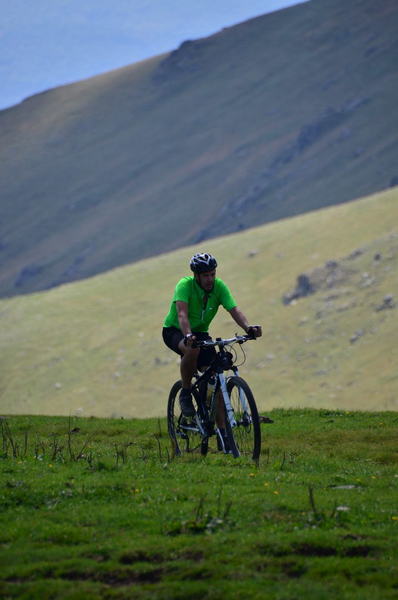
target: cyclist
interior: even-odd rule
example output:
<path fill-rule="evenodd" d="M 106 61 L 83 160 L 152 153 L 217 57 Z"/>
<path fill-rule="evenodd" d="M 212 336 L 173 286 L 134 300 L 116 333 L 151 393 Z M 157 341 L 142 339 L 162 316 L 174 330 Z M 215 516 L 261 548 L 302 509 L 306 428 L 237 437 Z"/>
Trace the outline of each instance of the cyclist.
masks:
<path fill-rule="evenodd" d="M 209 326 L 221 304 L 230 313 L 234 321 L 247 333 L 252 333 L 255 337 L 259 337 L 263 334 L 260 326 L 250 326 L 246 317 L 239 308 L 228 287 L 221 278 L 216 277 L 217 261 L 210 253 L 197 253 L 190 259 L 190 265 L 193 275 L 184 277 L 177 283 L 169 311 L 164 321 L 163 334 L 163 340 L 168 347 L 181 356 L 180 366 L 182 385 L 180 396 L 180 404 L 183 415 L 187 417 L 193 416 L 195 412 L 192 400 L 191 387 L 192 378 L 197 369 L 204 370 L 211 362 L 215 354 L 215 348 L 198 349 L 192 346 L 196 339 L 200 340 L 211 339 L 208 333 Z"/>

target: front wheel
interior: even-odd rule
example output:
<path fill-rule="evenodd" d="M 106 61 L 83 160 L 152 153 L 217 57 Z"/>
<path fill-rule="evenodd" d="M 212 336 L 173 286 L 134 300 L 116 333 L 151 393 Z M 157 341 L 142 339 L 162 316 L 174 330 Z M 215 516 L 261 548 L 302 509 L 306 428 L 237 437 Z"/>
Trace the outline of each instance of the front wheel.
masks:
<path fill-rule="evenodd" d="M 233 376 L 228 379 L 227 385 L 227 389 L 236 422 L 236 426 L 231 428 L 227 422 L 227 435 L 233 437 L 233 444 L 230 446 L 236 446 L 241 456 L 249 456 L 254 460 L 258 460 L 261 449 L 261 431 L 258 413 L 254 397 L 248 385 L 245 380 L 238 376 Z"/>
<path fill-rule="evenodd" d="M 196 421 L 197 417 L 188 418 L 183 416 L 180 407 L 179 400 L 179 396 L 182 386 L 181 381 L 177 381 L 170 390 L 168 401 L 167 415 L 168 429 L 169 436 L 171 440 L 174 454 L 178 456 L 184 453 L 199 451 L 202 455 L 206 455 L 208 450 L 208 438 L 201 436 Z M 193 402 L 196 412 L 198 407 L 198 403 L 197 392 L 193 391 Z"/>

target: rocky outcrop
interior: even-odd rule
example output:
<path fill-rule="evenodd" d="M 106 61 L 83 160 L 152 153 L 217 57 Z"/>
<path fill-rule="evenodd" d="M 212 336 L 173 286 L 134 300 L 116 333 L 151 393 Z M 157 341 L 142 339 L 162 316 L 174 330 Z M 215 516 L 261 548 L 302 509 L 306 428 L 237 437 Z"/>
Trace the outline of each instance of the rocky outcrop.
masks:
<path fill-rule="evenodd" d="M 330 289 L 347 281 L 356 272 L 353 268 L 334 260 L 330 260 L 322 267 L 317 268 L 310 272 L 301 274 L 297 277 L 296 287 L 291 291 L 285 294 L 282 299 L 283 303 L 287 305 L 300 298 L 308 296 L 315 293 L 320 289 Z"/>

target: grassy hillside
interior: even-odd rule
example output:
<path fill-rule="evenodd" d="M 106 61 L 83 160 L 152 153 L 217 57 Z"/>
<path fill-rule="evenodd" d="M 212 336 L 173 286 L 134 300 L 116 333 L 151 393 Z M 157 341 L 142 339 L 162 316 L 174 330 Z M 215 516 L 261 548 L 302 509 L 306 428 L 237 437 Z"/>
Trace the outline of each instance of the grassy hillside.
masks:
<path fill-rule="evenodd" d="M 13 295 L 39 290 L 106 271 L 114 267 L 223 234 L 349 200 L 386 188 L 397 178 L 396 160 L 398 144 L 396 59 L 397 55 L 398 4 L 393 0 L 376 3 L 372 0 L 316 0 L 230 27 L 206 39 L 185 42 L 177 51 L 91 79 L 34 96 L 15 108 L 0 112 L 0 295 Z"/>
<path fill-rule="evenodd" d="M 396 373 L 397 355 L 398 242 L 398 187 L 380 194 L 213 240 L 202 246 L 217 257 L 220 265 L 219 274 L 231 287 L 241 307 L 253 322 L 264 324 L 264 338 L 247 345 L 247 361 L 240 373 L 250 381 L 261 410 L 295 406 L 378 410 L 397 410 L 398 377 Z M 45 292 L 0 301 L 1 337 L 1 409 L 4 414 L 22 414 L 122 416 L 164 416 L 168 389 L 178 375 L 178 360 L 163 344 L 160 337 L 162 320 L 167 310 L 175 283 L 186 272 L 189 257 L 201 247 L 192 246 Z M 316 293 L 285 306 L 281 299 L 295 288 L 297 276 L 305 272 L 319 285 Z M 212 326 L 212 335 L 232 335 L 237 329 L 222 308 Z M 334 269 L 324 264 L 328 261 L 338 261 Z"/>

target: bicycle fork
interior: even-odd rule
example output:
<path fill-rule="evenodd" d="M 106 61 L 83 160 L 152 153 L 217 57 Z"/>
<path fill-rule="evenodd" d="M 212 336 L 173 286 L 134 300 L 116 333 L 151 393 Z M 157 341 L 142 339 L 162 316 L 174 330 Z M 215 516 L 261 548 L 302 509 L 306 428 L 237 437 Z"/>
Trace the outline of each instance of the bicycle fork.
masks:
<path fill-rule="evenodd" d="M 234 417 L 234 412 L 230 400 L 227 389 L 225 376 L 221 373 L 218 374 L 223 395 L 224 401 L 226 407 L 229 420 L 232 428 L 238 424 L 237 423 Z M 239 399 L 242 410 L 244 414 L 249 414 L 248 405 L 247 399 L 243 389 L 239 387 Z M 233 372 L 235 376 L 239 376 L 238 368 L 233 368 Z M 232 419 L 229 417 L 232 413 Z"/>
<path fill-rule="evenodd" d="M 223 373 L 219 373 L 218 376 L 225 406 L 227 415 L 231 428 L 236 427 L 237 424 L 232 406 L 230 400 L 227 389 L 226 381 L 225 377 Z"/>

